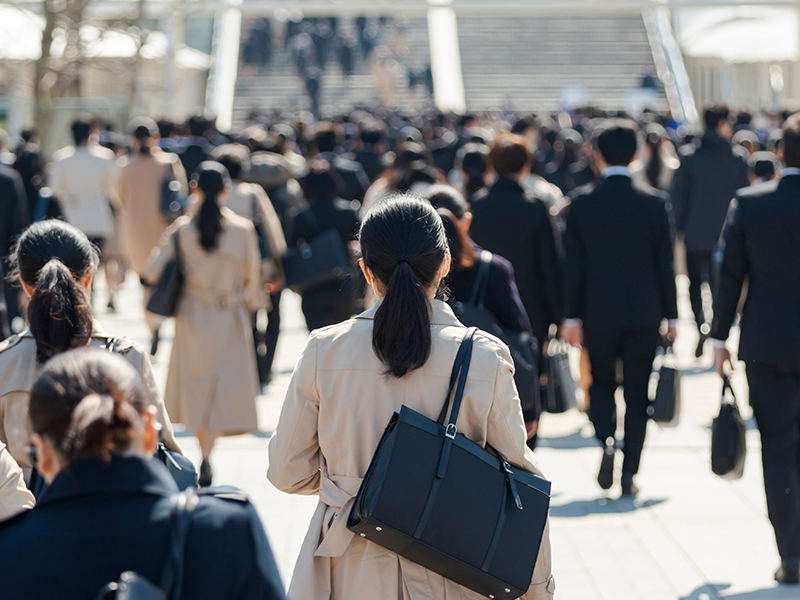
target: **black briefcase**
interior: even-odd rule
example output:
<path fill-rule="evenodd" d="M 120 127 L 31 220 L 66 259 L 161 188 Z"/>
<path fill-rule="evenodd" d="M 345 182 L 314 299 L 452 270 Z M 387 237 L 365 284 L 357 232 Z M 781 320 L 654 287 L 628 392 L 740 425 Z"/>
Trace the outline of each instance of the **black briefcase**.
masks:
<path fill-rule="evenodd" d="M 714 473 L 724 478 L 734 480 L 742 477 L 746 458 L 746 426 L 744 420 L 741 416 L 735 396 L 728 377 L 724 375 L 722 397 L 719 414 L 712 423 L 711 464 Z"/>
<path fill-rule="evenodd" d="M 318 235 L 309 241 L 287 251 L 283 258 L 283 265 L 287 287 L 298 293 L 302 293 L 311 288 L 340 279 L 350 271 L 350 264 L 339 235 L 334 228 Z"/>
<path fill-rule="evenodd" d="M 681 374 L 676 365 L 674 353 L 671 344 L 661 352 L 658 359 L 660 366 L 656 373 L 657 381 L 654 394 L 648 410 L 649 418 L 663 426 L 676 426 L 679 422 L 681 398 Z"/>
<path fill-rule="evenodd" d="M 572 374 L 569 362 L 568 349 L 566 344 L 557 338 L 551 338 L 548 342 L 544 357 L 545 369 L 542 375 L 541 388 L 542 407 L 544 411 L 554 414 L 560 414 L 577 407 L 577 384 Z"/>
<path fill-rule="evenodd" d="M 484 250 L 481 254 L 475 282 L 468 302 L 450 302 L 451 307 L 461 323 L 469 327 L 476 327 L 497 337 L 508 346 L 515 367 L 514 378 L 523 412 L 527 414 L 534 414 L 538 417 L 541 412 L 539 373 L 540 350 L 537 339 L 529 332 L 506 329 L 502 327 L 492 313 L 485 308 L 485 301 L 489 280 L 489 271 L 492 254 Z"/>
<path fill-rule="evenodd" d="M 351 531 L 485 597 L 500 599 L 516 599 L 529 589 L 549 510 L 551 482 L 512 466 L 489 447 L 483 448 L 458 433 L 456 425 L 466 382 L 476 328 L 470 328 L 462 343 L 452 371 L 447 398 L 436 422 L 405 406 L 392 417 L 381 439 L 357 496 L 347 524 Z M 452 395 L 452 409 L 449 420 L 444 424 Z"/>
<path fill-rule="evenodd" d="M 167 263 L 157 283 L 153 288 L 151 296 L 147 303 L 146 310 L 151 313 L 167 317 L 175 316 L 184 289 L 184 277 L 178 235 L 177 230 L 173 235 L 175 254 L 174 258 Z"/>

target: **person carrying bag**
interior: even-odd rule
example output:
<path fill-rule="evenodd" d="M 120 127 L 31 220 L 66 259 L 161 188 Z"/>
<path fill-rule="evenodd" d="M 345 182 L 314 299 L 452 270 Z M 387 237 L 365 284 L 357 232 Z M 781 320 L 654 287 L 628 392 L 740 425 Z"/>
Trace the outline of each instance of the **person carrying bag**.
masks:
<path fill-rule="evenodd" d="M 733 480 L 742 478 L 746 456 L 746 425 L 740 413 L 736 398 L 728 375 L 723 374 L 723 383 L 722 396 L 719 413 L 712 423 L 711 462 L 712 471 L 723 478 Z"/>
<path fill-rule="evenodd" d="M 312 332 L 294 372 L 276 431 L 270 441 L 268 479 L 282 492 L 321 496 L 298 559 L 289 591 L 290 600 L 430 600 L 522 597 L 526 600 L 550 600 L 555 592 L 546 512 L 548 488 L 534 454 L 526 445 L 526 431 L 514 382 L 512 358 L 506 346 L 495 337 L 480 331 L 473 333 L 470 360 L 459 369 L 452 410 L 440 418 L 460 350 L 465 361 L 467 331 L 447 304 L 435 298 L 441 281 L 449 272 L 450 258 L 442 220 L 429 203 L 400 195 L 373 207 L 360 227 L 361 269 L 379 300 L 370 310 L 342 323 Z M 408 496 L 397 495 L 395 507 L 383 504 L 378 498 L 391 501 L 395 495 L 388 487 L 375 498 L 376 504 L 356 499 L 360 488 L 369 489 L 380 480 L 368 474 L 376 450 L 402 452 L 401 444 L 390 442 L 383 432 L 395 413 L 399 413 L 394 430 L 398 443 L 412 420 L 423 428 L 417 433 L 428 442 L 424 463 L 409 452 L 396 455 L 407 466 L 383 479 L 387 486 L 440 473 L 412 488 L 429 508 L 427 520 L 420 518 L 424 508 L 407 504 Z M 469 538 L 473 575 L 500 580 L 503 587 L 479 590 L 456 572 L 435 565 L 421 557 L 392 551 L 375 536 L 388 533 L 405 519 L 402 531 L 420 532 L 421 543 Z M 523 560 L 513 568 L 504 560 L 519 549 L 510 537 L 528 511 L 542 519 L 537 527 L 530 528 Z M 479 512 L 456 504 L 478 500 L 488 486 L 468 465 L 476 456 L 487 473 L 496 497 L 492 511 Z M 375 519 L 387 519 L 356 534 L 347 527 L 355 506 L 361 516 L 380 505 L 387 510 L 368 513 Z M 428 504 L 433 478 L 439 481 L 437 497 Z M 488 556 L 497 529 L 503 531 L 495 545 L 494 557 Z M 436 546 L 440 556 L 463 550 Z M 484 540 L 470 535 L 479 521 Z M 509 567 L 503 574 L 494 571 L 500 564 Z M 502 514 L 507 525 L 497 527 Z M 424 451 L 412 442 L 412 451 Z"/>

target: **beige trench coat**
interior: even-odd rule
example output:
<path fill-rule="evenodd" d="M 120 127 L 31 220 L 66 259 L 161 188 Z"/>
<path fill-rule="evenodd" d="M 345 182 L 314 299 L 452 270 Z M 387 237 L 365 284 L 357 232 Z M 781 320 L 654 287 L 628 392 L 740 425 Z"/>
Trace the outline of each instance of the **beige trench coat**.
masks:
<path fill-rule="evenodd" d="M 35 501 L 33 496 L 26 486 L 23 477 L 23 473 L 21 469 L 11 456 L 4 444 L 0 442 L 0 521 L 5 520 L 25 510 L 33 508 Z"/>
<path fill-rule="evenodd" d="M 405 405 L 435 420 L 445 400 L 449 377 L 458 347 L 466 331 L 445 303 L 433 300 L 432 305 L 433 350 L 427 364 L 400 379 L 384 377 L 382 364 L 371 349 L 373 318 L 379 304 L 354 319 L 313 332 L 296 367 L 275 433 L 270 442 L 268 479 L 283 492 L 320 496 L 320 503 L 314 515 L 296 565 L 289 592 L 289 600 L 477 600 L 481 596 L 349 532 L 345 525 L 355 497 L 384 429 L 393 413 Z M 538 461 L 526 444 L 526 433 L 513 375 L 513 363 L 507 348 L 497 339 L 481 332 L 476 337 L 462 408 L 457 423 L 459 431 L 480 445 L 490 444 L 513 464 L 541 475 Z M 556 587 L 551 572 L 551 557 L 548 525 L 529 591 L 522 597 L 526 600 L 550 599 Z"/>
<path fill-rule="evenodd" d="M 36 361 L 36 342 L 28 331 L 17 336 L 13 336 L 0 343 L 0 441 L 6 444 L 11 455 L 23 470 L 27 481 L 32 467 L 29 454 L 31 430 L 28 415 L 29 393 L 44 366 Z M 157 407 L 162 428 L 161 438 L 167 447 L 180 452 L 166 408 L 156 385 L 148 355 L 140 345 L 126 338 L 120 338 L 114 348 L 133 366 L 142 378 L 147 396 L 150 402 Z M 90 347 L 106 348 L 113 337 L 103 331 L 96 321 Z"/>
<path fill-rule="evenodd" d="M 174 235 L 179 240 L 184 278 L 184 288 L 175 320 L 175 335 L 170 362 L 165 394 L 166 403 L 172 418 L 195 431 L 202 426 L 232 434 L 252 431 L 257 428 L 255 401 L 260 392 L 250 314 L 265 306 L 266 298 L 260 283 L 260 257 L 255 229 L 252 222 L 223 207 L 222 229 L 216 249 L 209 253 L 200 245 L 198 228 L 190 216 L 182 216 L 167 231 L 159 247 L 155 249 L 144 273 L 146 279 L 156 281 L 166 265 L 174 257 Z"/>
<path fill-rule="evenodd" d="M 184 190 L 188 190 L 185 171 L 177 155 L 154 148 L 152 155 L 135 154 L 131 158 L 121 159 L 119 172 L 114 187 L 114 200 L 119 209 L 119 234 L 131 268 L 142 277 L 148 259 L 154 247 L 158 245 L 162 235 L 169 225 L 162 213 L 162 186 L 167 179 L 174 179 L 181 183 Z"/>

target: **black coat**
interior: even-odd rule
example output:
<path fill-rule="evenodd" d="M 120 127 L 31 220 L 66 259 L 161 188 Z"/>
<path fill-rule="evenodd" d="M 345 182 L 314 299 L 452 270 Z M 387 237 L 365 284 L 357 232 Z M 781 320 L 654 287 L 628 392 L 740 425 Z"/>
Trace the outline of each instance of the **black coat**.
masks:
<path fill-rule="evenodd" d="M 0 274 L 8 268 L 7 260 L 12 251 L 17 238 L 28 225 L 30 221 L 28 210 L 27 196 L 22 179 L 17 171 L 0 164 L 0 262 Z M 0 295 L 5 296 L 2 313 L 8 312 L 8 317 L 12 318 L 18 314 L 16 298 L 19 290 L 3 277 L 0 286 Z M 0 334 L 9 333 L 4 324 L 5 318 L 0 315 Z"/>
<path fill-rule="evenodd" d="M 585 327 L 620 329 L 658 327 L 662 319 L 678 318 L 672 241 L 671 210 L 666 195 L 623 175 L 614 175 L 576 190 L 564 211 L 566 224 L 563 240 L 565 256 L 564 277 L 565 319 L 582 319 Z"/>
<path fill-rule="evenodd" d="M 742 312 L 739 358 L 749 364 L 759 364 L 800 367 L 800 175 L 791 175 L 741 190 L 731 205 L 723 235 L 724 248 L 714 300 L 714 315 L 710 337 L 725 340 L 734 321 L 745 281 L 749 281 L 746 300 Z"/>
<path fill-rule="evenodd" d="M 478 191 L 470 202 L 473 218 L 470 235 L 478 245 L 509 260 L 513 267 L 521 299 L 530 321 L 534 334 L 541 340 L 546 338 L 550 324 L 561 322 L 561 289 L 559 253 L 557 249 L 555 228 L 545 203 L 540 199 L 528 193 L 515 181 L 507 179 L 499 179 L 490 189 Z"/>
<path fill-rule="evenodd" d="M 191 179 L 192 175 L 196 172 L 201 163 L 209 159 L 211 152 L 211 146 L 206 143 L 191 143 L 185 147 L 181 148 L 176 151 L 186 172 L 187 178 Z"/>
<path fill-rule="evenodd" d="M 158 585 L 161 579 L 171 533 L 170 496 L 178 491 L 167 470 L 155 461 L 128 455 L 114 456 L 109 464 L 97 459 L 80 460 L 58 475 L 33 509 L 0 524 L 0 578 L 3 598 L 34 600 L 93 600 L 105 584 L 117 580 L 123 571 L 132 570 Z M 273 556 L 254 507 L 248 501 L 202 496 L 192 515 L 186 544 L 183 591 L 180 598 L 190 600 L 219 599 L 286 600 Z"/>
<path fill-rule="evenodd" d="M 747 161 L 734 152 L 730 143 L 716 133 L 706 133 L 698 148 L 691 147 L 682 150 L 681 164 L 675 175 L 671 195 L 678 231 L 683 233 L 687 251 L 711 254 L 718 241 L 729 205 L 737 190 L 749 185 Z"/>

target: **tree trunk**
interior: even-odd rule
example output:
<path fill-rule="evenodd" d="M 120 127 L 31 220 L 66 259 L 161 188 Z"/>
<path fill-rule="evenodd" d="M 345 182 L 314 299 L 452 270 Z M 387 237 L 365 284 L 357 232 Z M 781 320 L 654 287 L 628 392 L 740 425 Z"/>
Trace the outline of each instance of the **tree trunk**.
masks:
<path fill-rule="evenodd" d="M 35 65 L 34 82 L 35 122 L 40 137 L 45 144 L 48 135 L 52 111 L 52 98 L 51 91 L 54 84 L 54 74 L 50 68 L 51 49 L 57 14 L 53 9 L 52 0 L 43 0 L 42 5 L 45 23 L 42 35 L 41 54 Z"/>

